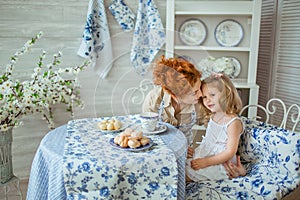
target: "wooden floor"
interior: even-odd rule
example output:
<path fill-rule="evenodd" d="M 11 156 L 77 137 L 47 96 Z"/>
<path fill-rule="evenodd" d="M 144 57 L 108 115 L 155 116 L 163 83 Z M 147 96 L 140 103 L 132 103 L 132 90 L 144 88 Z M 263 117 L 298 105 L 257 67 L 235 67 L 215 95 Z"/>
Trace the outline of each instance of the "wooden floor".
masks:
<path fill-rule="evenodd" d="M 5 188 L 4 186 L 0 186 L 0 200 L 26 200 L 27 189 L 28 185 L 28 179 L 22 179 L 24 180 L 20 180 L 20 189 L 22 196 L 22 197 L 20 196 L 18 191 L 16 182 L 13 182 L 6 185 L 6 191 L 8 192 L 5 192 Z M 5 193 L 7 194 L 5 197 Z"/>

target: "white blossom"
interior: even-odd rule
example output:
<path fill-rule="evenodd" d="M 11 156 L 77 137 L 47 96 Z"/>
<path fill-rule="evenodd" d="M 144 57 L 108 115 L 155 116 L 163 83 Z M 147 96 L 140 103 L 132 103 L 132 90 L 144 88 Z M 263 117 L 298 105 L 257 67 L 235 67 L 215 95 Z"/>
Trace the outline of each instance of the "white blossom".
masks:
<path fill-rule="evenodd" d="M 53 115 L 51 107 L 55 104 L 62 103 L 71 108 L 70 111 L 71 117 L 74 116 L 73 109 L 73 98 L 77 104 L 76 106 L 83 107 L 83 103 L 78 94 L 77 96 L 79 86 L 77 78 L 69 75 L 67 80 L 71 80 L 69 84 L 66 84 L 66 80 L 64 79 L 66 72 L 82 71 L 80 69 L 87 67 L 90 63 L 89 61 L 84 63 L 78 67 L 72 67 L 64 69 L 61 68 L 55 69 L 60 63 L 59 59 L 62 55 L 62 52 L 58 52 L 54 57 L 53 63 L 48 64 L 44 68 L 43 61 L 47 51 L 43 51 L 38 64 L 33 70 L 31 77 L 31 80 L 25 80 L 22 82 L 17 81 L 12 77 L 15 63 L 19 60 L 19 56 L 29 51 L 30 47 L 35 44 L 36 40 L 40 38 L 43 32 L 41 32 L 26 43 L 24 45 L 21 50 L 17 51 L 11 59 L 10 64 L 8 64 L 5 71 L 0 76 L 0 120 L 1 118 L 0 130 L 3 131 L 7 130 L 11 127 L 16 127 L 22 124 L 21 117 L 30 113 L 42 113 L 43 117 L 48 123 L 50 128 L 54 128 Z M 73 72 L 71 75 L 75 75 Z"/>

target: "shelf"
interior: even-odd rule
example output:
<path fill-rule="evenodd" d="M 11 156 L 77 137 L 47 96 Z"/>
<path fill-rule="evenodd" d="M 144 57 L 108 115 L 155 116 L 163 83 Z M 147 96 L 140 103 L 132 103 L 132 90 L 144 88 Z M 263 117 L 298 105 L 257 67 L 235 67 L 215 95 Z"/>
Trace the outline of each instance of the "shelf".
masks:
<path fill-rule="evenodd" d="M 175 48 L 173 49 L 178 50 L 194 50 L 199 51 L 203 50 L 210 51 L 234 51 L 245 52 L 249 52 L 250 50 L 250 48 L 248 47 L 228 47 L 212 46 L 193 46 L 181 45 L 177 45 L 173 47 Z"/>
<path fill-rule="evenodd" d="M 253 14 L 253 2 L 251 1 L 219 1 L 192 1 L 176 2 L 175 0 L 175 15 L 229 15 L 249 15 L 249 16 Z"/>
<path fill-rule="evenodd" d="M 260 22 L 261 12 L 261 0 L 222 0 L 167 0 L 166 21 L 166 49 L 165 53 L 167 58 L 172 57 L 175 55 L 187 55 L 192 58 L 194 62 L 199 62 L 199 60 L 209 56 L 217 57 L 226 56 L 235 57 L 241 62 L 242 70 L 238 77 L 232 80 L 236 88 L 241 89 L 248 89 L 247 101 L 248 104 L 257 104 L 259 87 L 256 83 L 257 66 L 259 39 Z M 214 32 L 219 23 L 227 19 L 231 19 L 240 23 L 243 28 L 243 37 L 238 46 L 230 47 L 224 47 L 219 45 L 214 36 Z M 205 40 L 199 45 L 192 46 L 186 45 L 181 40 L 179 33 L 180 25 L 190 18 L 200 19 L 206 25 L 207 31 Z M 251 110 L 247 113 L 249 117 L 256 116 L 256 110 Z M 235 37 L 234 33 L 233 35 L 229 35 L 229 37 Z"/>
<path fill-rule="evenodd" d="M 232 79 L 232 81 L 234 84 L 236 88 L 241 89 L 257 89 L 258 87 L 259 86 L 255 83 L 249 83 L 248 84 L 247 79 Z"/>
<path fill-rule="evenodd" d="M 232 16 L 230 15 L 242 15 L 251 16 L 251 13 L 237 12 L 239 11 L 230 13 L 224 12 L 217 13 L 215 12 L 204 12 L 206 11 L 200 13 L 196 11 L 194 12 L 178 11 L 176 11 L 175 14 L 178 15 L 200 15 L 198 16 L 203 15 L 224 15 L 224 16 L 228 15 Z"/>

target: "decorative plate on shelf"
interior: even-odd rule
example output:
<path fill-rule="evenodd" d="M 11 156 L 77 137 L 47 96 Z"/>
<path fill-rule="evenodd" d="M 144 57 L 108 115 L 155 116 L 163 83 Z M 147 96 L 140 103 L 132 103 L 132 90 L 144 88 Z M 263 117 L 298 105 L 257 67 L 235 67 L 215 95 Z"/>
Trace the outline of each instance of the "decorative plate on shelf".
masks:
<path fill-rule="evenodd" d="M 238 45 L 242 41 L 244 34 L 244 33 L 242 25 L 238 22 L 234 20 L 230 19 L 226 19 L 218 24 L 215 30 L 215 38 L 218 44 L 225 47 L 233 47 Z"/>
<path fill-rule="evenodd" d="M 188 19 L 180 25 L 179 30 L 179 36 L 182 42 L 187 45 L 201 45 L 204 41 L 206 38 L 207 33 L 207 29 L 204 23 L 199 19 Z"/>
<path fill-rule="evenodd" d="M 234 68 L 234 71 L 232 75 L 235 79 L 240 73 L 241 71 L 241 64 L 239 60 L 234 57 L 226 57 L 229 58 Z"/>

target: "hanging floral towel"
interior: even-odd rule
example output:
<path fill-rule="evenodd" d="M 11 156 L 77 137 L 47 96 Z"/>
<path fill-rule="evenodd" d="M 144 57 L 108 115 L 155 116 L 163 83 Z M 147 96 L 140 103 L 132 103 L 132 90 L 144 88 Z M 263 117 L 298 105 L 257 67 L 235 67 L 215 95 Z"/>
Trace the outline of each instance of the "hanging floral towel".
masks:
<path fill-rule="evenodd" d="M 81 45 L 78 51 L 78 55 L 83 57 L 92 59 L 95 71 L 99 74 L 101 78 L 105 78 L 109 72 L 112 66 L 113 62 L 113 58 L 111 41 L 104 4 L 104 0 L 90 0 L 88 10 L 86 23 Z"/>
<path fill-rule="evenodd" d="M 127 6 L 123 0 L 113 0 L 108 7 L 111 13 L 124 31 L 127 32 L 133 31 L 135 19 L 135 15 L 131 9 Z"/>
<path fill-rule="evenodd" d="M 131 51 L 131 62 L 137 73 L 143 75 L 147 72 L 147 68 L 149 67 L 151 62 L 165 42 L 165 34 L 162 22 L 157 8 L 153 0 L 139 0 L 139 5 L 136 22 L 135 29 L 133 37 L 133 43 Z"/>

